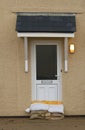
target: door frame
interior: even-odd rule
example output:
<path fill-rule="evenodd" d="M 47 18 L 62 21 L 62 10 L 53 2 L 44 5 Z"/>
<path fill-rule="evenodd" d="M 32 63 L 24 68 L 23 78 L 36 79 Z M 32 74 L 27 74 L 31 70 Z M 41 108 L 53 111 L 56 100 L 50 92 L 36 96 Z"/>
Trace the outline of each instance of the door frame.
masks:
<path fill-rule="evenodd" d="M 36 45 L 57 45 L 58 49 L 57 52 L 58 50 L 58 58 L 59 56 L 58 61 L 58 65 L 57 63 L 58 70 L 57 68 L 59 76 L 60 80 L 59 78 L 60 82 L 60 89 L 59 96 L 60 94 L 59 98 L 59 101 L 62 101 L 62 72 L 61 74 L 62 66 L 61 62 L 62 64 L 61 60 L 62 62 L 61 52 L 61 42 L 57 40 L 32 40 L 31 47 L 31 76 L 32 82 L 31 93 L 31 97 L 32 101 L 36 100 L 36 54 L 35 56 L 36 52 Z"/>

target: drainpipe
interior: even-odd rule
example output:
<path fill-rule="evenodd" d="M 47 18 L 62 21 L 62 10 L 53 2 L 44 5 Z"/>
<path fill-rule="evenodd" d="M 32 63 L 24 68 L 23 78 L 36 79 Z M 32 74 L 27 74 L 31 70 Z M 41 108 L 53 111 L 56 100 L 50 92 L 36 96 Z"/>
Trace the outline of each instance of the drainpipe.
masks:
<path fill-rule="evenodd" d="M 28 41 L 27 37 L 24 37 L 24 48 L 25 60 L 25 72 L 28 72 Z"/>
<path fill-rule="evenodd" d="M 68 72 L 68 38 L 66 36 L 64 39 L 64 71 L 67 72 Z"/>

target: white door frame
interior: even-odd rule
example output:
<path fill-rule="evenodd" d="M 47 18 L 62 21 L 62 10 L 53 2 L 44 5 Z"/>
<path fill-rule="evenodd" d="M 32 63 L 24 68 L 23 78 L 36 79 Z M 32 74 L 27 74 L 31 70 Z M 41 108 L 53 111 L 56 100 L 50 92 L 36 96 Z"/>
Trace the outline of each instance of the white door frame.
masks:
<path fill-rule="evenodd" d="M 61 42 L 56 40 L 33 40 L 31 44 L 31 56 L 32 60 L 31 61 L 31 65 L 32 69 L 31 67 L 32 74 L 31 72 L 32 82 L 32 101 L 36 100 L 36 85 L 35 87 L 36 83 L 36 55 L 35 57 L 36 51 L 35 53 L 36 49 L 36 45 L 57 45 L 58 49 L 57 48 L 58 52 L 58 58 L 59 56 L 58 61 L 58 65 L 57 63 L 58 67 L 57 65 L 58 69 L 57 68 L 58 72 L 59 78 L 58 76 L 60 83 L 60 90 L 58 94 L 59 94 L 59 101 L 62 101 L 62 76 L 61 72 L 62 68 L 61 61 L 62 57 L 61 59 Z"/>

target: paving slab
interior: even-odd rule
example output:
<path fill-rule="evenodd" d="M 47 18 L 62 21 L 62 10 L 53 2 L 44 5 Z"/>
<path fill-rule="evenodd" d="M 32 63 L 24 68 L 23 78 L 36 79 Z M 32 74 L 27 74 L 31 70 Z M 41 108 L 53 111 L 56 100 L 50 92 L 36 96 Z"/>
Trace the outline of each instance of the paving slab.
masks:
<path fill-rule="evenodd" d="M 85 117 L 65 117 L 64 119 L 60 120 L 39 120 L 41 119 L 35 120 L 29 120 L 29 118 L 25 117 L 19 118 L 19 117 L 17 118 L 0 118 L 0 130 L 85 130 Z"/>

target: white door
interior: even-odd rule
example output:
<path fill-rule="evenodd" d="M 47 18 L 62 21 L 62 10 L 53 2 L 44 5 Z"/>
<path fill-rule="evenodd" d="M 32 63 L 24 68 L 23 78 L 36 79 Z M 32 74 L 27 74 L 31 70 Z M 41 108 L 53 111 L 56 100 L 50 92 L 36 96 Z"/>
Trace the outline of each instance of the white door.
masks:
<path fill-rule="evenodd" d="M 33 94 L 34 100 L 40 100 L 53 101 L 57 101 L 61 100 L 61 64 L 60 59 L 61 61 L 60 51 L 60 47 L 58 43 L 53 43 L 49 42 L 48 44 L 46 43 L 37 43 L 33 45 L 34 47 L 33 46 L 33 51 L 32 51 L 34 55 L 33 56 L 33 68 L 34 76 L 32 72 L 32 74 L 34 78 L 32 79 L 35 80 L 31 82 L 33 82 Z"/>

